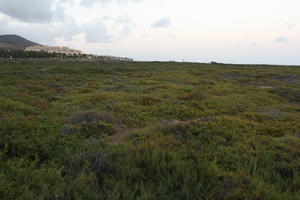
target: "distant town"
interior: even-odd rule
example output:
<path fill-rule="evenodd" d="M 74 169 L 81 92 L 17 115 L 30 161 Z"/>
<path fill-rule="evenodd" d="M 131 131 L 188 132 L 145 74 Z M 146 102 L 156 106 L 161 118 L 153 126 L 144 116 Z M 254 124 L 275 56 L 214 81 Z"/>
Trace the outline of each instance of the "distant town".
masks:
<path fill-rule="evenodd" d="M 33 51 L 40 52 L 55 53 L 59 53 L 69 55 L 77 55 L 84 54 L 83 52 L 79 50 L 73 49 L 66 47 L 56 47 L 36 45 L 34 46 L 30 46 L 25 48 L 25 51 Z"/>
<path fill-rule="evenodd" d="M 48 46 L 39 44 L 26 39 L 17 35 L 0 35 L 0 58 L 8 59 L 14 59 L 19 58 L 23 59 L 32 58 L 36 59 L 39 58 L 47 58 L 64 59 L 68 58 L 69 59 L 94 60 L 107 61 L 105 62 L 114 61 L 133 61 L 133 59 L 124 57 L 120 57 L 107 55 L 97 55 L 84 53 L 83 51 L 62 46 Z"/>

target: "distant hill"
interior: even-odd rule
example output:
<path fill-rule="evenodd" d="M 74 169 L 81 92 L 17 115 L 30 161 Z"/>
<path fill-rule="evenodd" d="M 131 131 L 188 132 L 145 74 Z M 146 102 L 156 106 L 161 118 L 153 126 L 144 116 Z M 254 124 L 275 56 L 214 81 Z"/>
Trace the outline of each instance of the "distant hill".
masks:
<path fill-rule="evenodd" d="M 0 35 L 0 58 L 63 58 L 61 59 L 67 58 L 76 59 L 99 60 L 107 62 L 116 61 L 134 61 L 130 58 L 121 57 L 109 56 L 102 56 L 90 54 L 87 54 L 79 50 L 61 46 L 53 46 L 41 45 L 37 43 L 31 41 L 17 35 L 8 34 L 10 35 Z"/>
<path fill-rule="evenodd" d="M 23 50 L 27 47 L 31 46 L 40 45 L 40 44 L 35 43 L 17 35 L 0 35 L 0 50 Z"/>

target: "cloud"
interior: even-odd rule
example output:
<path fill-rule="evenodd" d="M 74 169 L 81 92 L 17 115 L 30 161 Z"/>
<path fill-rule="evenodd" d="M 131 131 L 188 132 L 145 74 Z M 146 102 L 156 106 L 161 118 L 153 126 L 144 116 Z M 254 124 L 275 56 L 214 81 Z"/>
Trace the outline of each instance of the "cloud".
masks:
<path fill-rule="evenodd" d="M 121 40 L 125 37 L 129 35 L 132 30 L 135 26 L 135 25 L 131 19 L 127 16 L 121 16 L 117 18 L 116 18 L 109 16 L 105 16 L 105 17 L 95 20 L 83 25 L 82 29 L 85 35 L 85 39 L 86 41 L 91 43 L 106 42 L 117 42 Z"/>
<path fill-rule="evenodd" d="M 288 42 L 288 39 L 282 36 L 281 36 L 277 38 L 273 41 L 279 43 L 283 43 Z"/>
<path fill-rule="evenodd" d="M 285 23 L 284 24 L 285 28 L 289 31 L 293 30 L 295 28 L 296 24 L 291 23 L 287 22 Z"/>
<path fill-rule="evenodd" d="M 12 18 L 16 19 L 20 21 L 34 23 L 44 23 L 51 22 L 54 18 L 58 18 L 62 19 L 64 16 L 64 12 L 63 3 L 58 4 L 55 0 L 0 0 L 0 12 Z"/>
<path fill-rule="evenodd" d="M 71 6 L 76 0 L 0 0 L 0 12 L 10 17 L 18 20 L 23 22 L 34 23 L 49 23 L 53 21 L 62 21 L 65 16 L 65 10 Z M 100 3 L 104 5 L 115 2 L 121 4 L 129 2 L 138 2 L 143 0 L 80 0 L 80 5 L 85 6 L 92 6 L 96 3 Z"/>
<path fill-rule="evenodd" d="M 106 42 L 110 42 L 113 40 L 113 36 L 111 35 L 110 35 L 109 31 L 105 25 L 103 24 L 101 20 L 93 22 L 91 22 L 86 24 L 85 23 L 83 27 L 85 36 L 85 40 L 90 43 Z"/>
<path fill-rule="evenodd" d="M 235 43 L 231 46 L 238 48 L 244 48 L 251 47 L 249 48 L 256 47 L 258 44 L 254 42 L 253 42 L 251 43 Z"/>
<path fill-rule="evenodd" d="M 121 16 L 116 18 L 109 16 L 89 21 L 88 23 L 84 23 L 83 25 L 79 25 L 72 16 L 66 16 L 63 22 L 46 24 L 30 23 L 9 23 L 8 18 L 0 19 L 1 28 L 0 30 L 0 34 L 17 34 L 32 40 L 43 44 L 44 43 L 52 44 L 57 38 L 63 39 L 65 41 L 72 41 L 74 37 L 82 33 L 84 34 L 84 38 L 86 42 L 93 43 L 101 43 L 118 42 L 123 39 L 131 33 L 135 26 L 132 20 L 127 16 Z"/>
<path fill-rule="evenodd" d="M 170 26 L 171 24 L 171 20 L 169 18 L 163 17 L 165 18 L 162 18 L 154 22 L 151 26 L 153 28 L 166 28 Z"/>
<path fill-rule="evenodd" d="M 130 2 L 128 1 L 136 2 L 142 0 L 77 0 L 79 1 L 71 0 L 0 0 L 0 34 L 17 34 L 37 42 L 42 43 L 51 44 L 58 39 L 69 41 L 73 40 L 76 35 L 83 34 L 86 41 L 91 43 L 106 42 L 117 42 L 123 39 L 131 33 L 135 26 L 132 20 L 127 16 L 114 17 L 110 16 L 100 17 L 97 19 L 89 21 L 81 25 L 78 24 L 74 17 L 73 17 L 65 12 L 71 7 L 73 3 L 82 3 L 91 4 L 99 2 L 105 4 L 112 2 L 121 3 Z"/>
<path fill-rule="evenodd" d="M 296 25 L 297 24 L 289 24 L 288 26 L 288 30 L 292 30 Z"/>
<path fill-rule="evenodd" d="M 175 36 L 171 33 L 169 33 L 165 35 L 161 38 L 166 39 L 175 39 Z"/>
<path fill-rule="evenodd" d="M 104 5 L 106 5 L 106 4 L 114 2 L 122 4 L 124 3 L 133 2 L 139 2 L 143 0 L 81 0 L 80 3 L 80 5 L 85 6 L 92 6 L 96 3 L 100 3 Z"/>
<path fill-rule="evenodd" d="M 81 28 L 71 16 L 66 16 L 63 22 L 53 24 L 49 24 L 27 23 L 9 23 L 9 19 L 7 17 L 0 20 L 1 27 L 0 31 L 0 35 L 3 34 L 16 34 L 27 38 L 33 41 L 40 43 L 46 43 L 51 44 L 57 38 L 62 38 L 66 41 L 72 40 L 74 36 L 78 35 L 81 31 Z"/>

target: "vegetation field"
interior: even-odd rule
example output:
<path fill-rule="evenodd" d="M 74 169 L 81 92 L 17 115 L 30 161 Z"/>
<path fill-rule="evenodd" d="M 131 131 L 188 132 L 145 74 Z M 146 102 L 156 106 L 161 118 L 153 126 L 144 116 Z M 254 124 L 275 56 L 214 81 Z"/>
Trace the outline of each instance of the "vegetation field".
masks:
<path fill-rule="evenodd" d="M 250 66 L 211 64 L 143 62 L 91 62 L 25 61 L 3 60 L 0 63 L 0 199 L 11 200 L 30 200 L 34 199 L 57 200 L 64 199 L 103 200 L 192 200 L 237 199 L 296 200 L 300 198 L 300 67 L 276 66 Z"/>

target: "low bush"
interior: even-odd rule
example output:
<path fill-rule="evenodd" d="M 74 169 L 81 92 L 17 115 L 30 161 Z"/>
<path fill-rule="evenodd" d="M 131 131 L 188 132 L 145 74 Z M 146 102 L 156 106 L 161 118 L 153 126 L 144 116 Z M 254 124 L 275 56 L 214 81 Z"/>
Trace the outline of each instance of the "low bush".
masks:
<path fill-rule="evenodd" d="M 94 121 L 90 122 L 82 122 L 77 125 L 79 133 L 83 136 L 87 138 L 93 137 L 98 138 L 103 137 L 109 135 L 113 135 L 115 132 L 115 128 L 113 124 L 107 123 L 102 121 L 96 122 L 97 121 Z"/>
<path fill-rule="evenodd" d="M 277 88 L 270 90 L 270 92 L 279 96 L 289 101 L 294 102 L 300 102 L 300 90 L 298 89 L 285 87 L 285 88 L 280 87 L 282 88 Z"/>
<path fill-rule="evenodd" d="M 206 93 L 205 95 L 204 93 L 200 91 L 195 91 L 197 92 L 193 92 L 185 96 L 180 98 L 181 99 L 186 101 L 191 100 L 202 100 L 206 97 Z"/>
<path fill-rule="evenodd" d="M 140 99 L 138 101 L 139 104 L 145 106 L 150 106 L 161 102 L 161 100 L 148 96 L 144 96 L 146 97 L 143 97 Z"/>
<path fill-rule="evenodd" d="M 93 122 L 97 122 L 101 121 L 113 124 L 116 124 L 120 122 L 120 121 L 117 117 L 116 118 L 112 112 L 100 112 L 88 110 L 89 111 L 84 111 L 73 113 L 70 117 L 69 121 L 71 124 L 75 124 L 84 122 L 88 123 Z"/>

